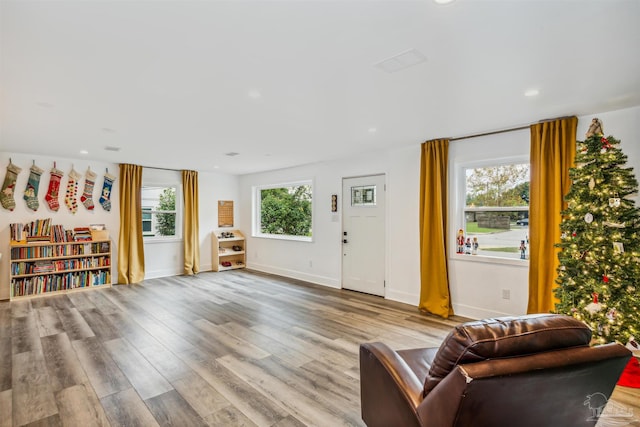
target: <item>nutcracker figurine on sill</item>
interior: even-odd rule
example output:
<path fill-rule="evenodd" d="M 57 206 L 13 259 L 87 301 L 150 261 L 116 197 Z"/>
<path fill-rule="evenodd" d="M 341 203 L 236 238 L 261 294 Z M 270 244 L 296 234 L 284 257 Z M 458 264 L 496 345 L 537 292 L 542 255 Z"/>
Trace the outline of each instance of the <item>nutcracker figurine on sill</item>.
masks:
<path fill-rule="evenodd" d="M 458 232 L 456 239 L 457 245 L 456 253 L 460 254 L 464 253 L 464 246 L 465 242 L 464 237 L 464 233 L 463 229 L 459 229 Z"/>

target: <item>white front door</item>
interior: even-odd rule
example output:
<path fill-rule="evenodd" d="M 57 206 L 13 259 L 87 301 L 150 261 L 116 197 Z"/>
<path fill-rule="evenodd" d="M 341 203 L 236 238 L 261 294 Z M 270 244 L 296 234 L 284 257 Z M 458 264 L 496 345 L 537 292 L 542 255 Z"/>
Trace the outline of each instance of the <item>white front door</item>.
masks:
<path fill-rule="evenodd" d="M 385 288 L 385 175 L 375 175 L 371 176 L 343 179 L 342 203 L 343 209 L 343 238 L 342 288 L 358 291 L 375 295 L 384 296 Z"/>

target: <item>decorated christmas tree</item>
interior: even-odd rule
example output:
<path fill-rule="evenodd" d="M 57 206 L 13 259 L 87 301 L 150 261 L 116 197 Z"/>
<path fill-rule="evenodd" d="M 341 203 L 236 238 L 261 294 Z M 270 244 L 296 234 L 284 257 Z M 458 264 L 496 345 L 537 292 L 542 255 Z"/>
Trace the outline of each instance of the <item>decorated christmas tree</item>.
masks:
<path fill-rule="evenodd" d="M 569 207 L 562 212 L 561 236 L 557 285 L 555 294 L 559 301 L 556 305 L 556 312 L 570 315 L 586 323 L 593 331 L 594 343 L 618 342 L 624 345 L 637 345 L 633 338 L 640 338 L 640 213 L 632 197 L 637 196 L 638 184 L 631 167 L 625 167 L 627 157 L 619 147 L 619 141 L 612 137 L 603 135 L 601 121 L 594 119 L 584 141 L 578 141 L 575 167 L 570 169 L 571 187 L 565 199 Z"/>

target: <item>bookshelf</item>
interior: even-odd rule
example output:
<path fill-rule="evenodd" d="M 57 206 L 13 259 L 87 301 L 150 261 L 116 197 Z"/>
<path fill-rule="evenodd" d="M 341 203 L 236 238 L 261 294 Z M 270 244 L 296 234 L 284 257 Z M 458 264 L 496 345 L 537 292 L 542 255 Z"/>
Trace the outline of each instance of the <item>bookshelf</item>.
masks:
<path fill-rule="evenodd" d="M 86 290 L 111 286 L 111 242 L 105 230 L 96 234 L 84 227 L 65 232 L 62 227 L 54 226 L 39 227 L 40 233 L 14 233 L 13 228 L 19 229 L 22 224 L 11 224 L 12 230 L 10 245 L 10 296 L 11 300 Z"/>
<path fill-rule="evenodd" d="M 244 235 L 238 230 L 232 230 L 228 231 L 221 231 L 212 233 L 212 271 L 221 271 L 244 268 L 246 261 L 246 247 Z"/>

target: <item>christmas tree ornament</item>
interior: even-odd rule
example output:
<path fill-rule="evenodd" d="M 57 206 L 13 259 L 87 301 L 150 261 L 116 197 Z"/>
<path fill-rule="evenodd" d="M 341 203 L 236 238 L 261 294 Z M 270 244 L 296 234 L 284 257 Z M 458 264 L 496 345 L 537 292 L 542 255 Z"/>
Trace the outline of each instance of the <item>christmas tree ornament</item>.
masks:
<path fill-rule="evenodd" d="M 59 208 L 59 204 L 58 197 L 61 180 L 64 174 L 64 173 L 56 168 L 55 161 L 54 166 L 50 172 L 50 179 L 47 193 L 45 196 L 45 200 L 50 210 L 57 212 Z"/>
<path fill-rule="evenodd" d="M 616 194 L 615 192 L 614 197 L 610 198 L 609 199 L 609 206 L 612 207 L 619 207 L 621 202 L 619 197 L 617 192 Z"/>
<path fill-rule="evenodd" d="M 626 223 L 625 222 L 619 223 L 611 222 L 607 221 L 603 221 L 603 225 L 608 227 L 617 228 L 624 228 L 626 227 Z"/>
<path fill-rule="evenodd" d="M 614 254 L 620 254 L 624 253 L 624 244 L 621 242 L 613 242 L 613 250 Z"/>
<path fill-rule="evenodd" d="M 23 197 L 26 202 L 28 208 L 36 212 L 39 207 L 38 194 L 40 180 L 43 170 L 35 165 L 35 161 L 30 169 L 30 173 L 25 191 Z"/>
<path fill-rule="evenodd" d="M 2 205 L 2 207 L 10 211 L 13 211 L 16 205 L 15 206 L 14 194 L 17 177 L 21 170 L 21 169 L 12 163 L 10 158 L 10 163 L 9 163 L 0 194 L 0 202 Z"/>
<path fill-rule="evenodd" d="M 616 317 L 617 313 L 615 308 L 611 308 L 607 313 L 606 316 L 610 321 L 614 321 Z"/>
<path fill-rule="evenodd" d="M 65 200 L 65 204 L 72 214 L 76 213 L 78 208 L 77 201 L 77 194 L 78 182 L 81 176 L 81 175 L 72 168 L 72 169 L 69 175 L 66 191 Z"/>
<path fill-rule="evenodd" d="M 603 129 L 603 125 L 601 120 L 597 118 L 593 118 L 589 127 L 585 135 L 586 140 L 587 139 L 593 136 L 599 135 L 603 135 L 604 134 Z"/>
<path fill-rule="evenodd" d="M 97 175 L 88 168 L 85 177 L 85 184 L 83 193 L 80 199 L 83 204 L 87 210 L 94 210 L 94 203 L 92 199 L 93 197 L 93 191 Z"/>
<path fill-rule="evenodd" d="M 597 292 L 592 294 L 593 298 L 593 301 L 585 307 L 585 310 L 592 315 L 596 314 L 597 313 L 602 310 L 603 306 L 598 300 L 598 296 Z"/>
<path fill-rule="evenodd" d="M 610 279 L 610 277 L 605 273 L 604 275 L 603 273 L 602 279 L 604 283 L 609 283 Z"/>
<path fill-rule="evenodd" d="M 592 178 L 594 177 L 590 178 L 588 185 L 589 189 L 593 190 L 595 188 L 596 184 L 594 178 Z"/>
<path fill-rule="evenodd" d="M 104 179 L 103 186 L 101 194 L 99 201 L 101 205 L 105 211 L 111 211 L 111 204 L 110 197 L 112 189 L 113 183 L 115 181 L 116 177 L 108 173 L 108 168 L 105 175 L 104 174 Z"/>
<path fill-rule="evenodd" d="M 584 221 L 589 224 L 593 222 L 594 218 L 592 214 L 590 213 L 586 213 L 584 217 Z"/>

